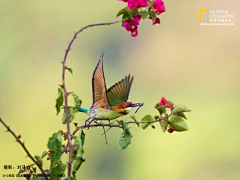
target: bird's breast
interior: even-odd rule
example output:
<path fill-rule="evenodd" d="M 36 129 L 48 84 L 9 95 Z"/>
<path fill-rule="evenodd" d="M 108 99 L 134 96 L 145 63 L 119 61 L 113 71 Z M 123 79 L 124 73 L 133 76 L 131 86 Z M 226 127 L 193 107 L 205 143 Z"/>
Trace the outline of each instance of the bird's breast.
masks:
<path fill-rule="evenodd" d="M 99 109 L 92 109 L 89 114 L 89 116 L 95 119 L 96 120 L 112 120 L 118 117 L 122 116 L 122 114 L 113 110 L 110 110 L 102 108 L 97 108 Z"/>

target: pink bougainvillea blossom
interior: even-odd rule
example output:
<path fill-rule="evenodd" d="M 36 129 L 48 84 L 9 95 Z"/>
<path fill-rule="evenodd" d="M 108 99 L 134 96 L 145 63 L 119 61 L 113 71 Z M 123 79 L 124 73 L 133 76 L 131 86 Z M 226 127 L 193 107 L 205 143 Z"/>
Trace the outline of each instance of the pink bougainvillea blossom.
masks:
<path fill-rule="evenodd" d="M 148 5 L 148 0 L 138 0 L 138 6 L 141 7 L 147 7 Z"/>
<path fill-rule="evenodd" d="M 161 0 L 155 0 L 153 4 L 153 9 L 155 9 L 156 13 L 156 14 L 160 15 L 162 13 L 166 11 L 164 4 L 165 3 Z"/>
<path fill-rule="evenodd" d="M 132 9 L 134 7 L 147 7 L 148 5 L 148 0 L 121 0 L 121 1 L 129 3 L 128 4 L 128 8 Z"/>
<path fill-rule="evenodd" d="M 168 103 L 166 99 L 167 98 L 162 97 L 162 99 L 161 99 L 159 104 L 162 105 L 164 105 L 168 108 L 173 109 L 173 106 L 172 108 L 171 103 Z"/>
<path fill-rule="evenodd" d="M 160 24 L 160 19 L 157 17 L 155 21 L 155 22 L 151 25 Z M 147 18 L 152 19 L 152 17 L 150 16 Z"/>
<path fill-rule="evenodd" d="M 138 34 L 138 28 L 139 22 L 142 17 L 141 15 L 135 17 L 131 20 L 133 21 L 128 20 L 125 22 L 123 26 L 124 26 L 126 30 L 131 32 L 131 36 L 134 37 L 136 37 Z"/>
<path fill-rule="evenodd" d="M 127 1 L 128 5 L 128 8 L 132 9 L 133 7 L 137 7 L 138 3 L 138 0 L 129 0 Z"/>
<path fill-rule="evenodd" d="M 167 101 L 166 98 L 162 97 L 162 99 L 160 101 L 160 105 L 166 105 Z"/>

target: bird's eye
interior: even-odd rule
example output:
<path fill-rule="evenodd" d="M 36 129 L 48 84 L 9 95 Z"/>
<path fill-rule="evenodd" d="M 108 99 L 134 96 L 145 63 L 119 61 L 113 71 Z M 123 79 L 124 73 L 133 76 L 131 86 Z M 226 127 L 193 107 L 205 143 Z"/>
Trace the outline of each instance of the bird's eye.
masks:
<path fill-rule="evenodd" d="M 127 107 L 132 107 L 132 104 L 128 104 Z"/>

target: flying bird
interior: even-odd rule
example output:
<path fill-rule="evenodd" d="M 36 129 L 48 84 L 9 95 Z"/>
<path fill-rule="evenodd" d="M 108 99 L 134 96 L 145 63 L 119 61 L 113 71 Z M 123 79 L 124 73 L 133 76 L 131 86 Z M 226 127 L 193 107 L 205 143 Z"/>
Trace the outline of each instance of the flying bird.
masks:
<path fill-rule="evenodd" d="M 127 102 L 132 84 L 133 80 L 133 75 L 132 77 L 129 75 L 124 78 L 118 82 L 116 83 L 107 90 L 106 91 L 106 86 L 103 69 L 103 54 L 104 56 L 103 52 L 98 63 L 93 73 L 92 82 L 92 90 L 93 102 L 91 107 L 89 108 L 80 108 L 79 111 L 85 113 L 90 117 L 86 120 L 86 124 L 91 118 L 93 120 L 88 123 L 90 124 L 94 120 L 113 120 L 121 116 L 127 115 L 131 110 L 134 107 L 138 107 L 137 111 L 142 105 L 143 107 L 143 103 L 137 103 Z"/>

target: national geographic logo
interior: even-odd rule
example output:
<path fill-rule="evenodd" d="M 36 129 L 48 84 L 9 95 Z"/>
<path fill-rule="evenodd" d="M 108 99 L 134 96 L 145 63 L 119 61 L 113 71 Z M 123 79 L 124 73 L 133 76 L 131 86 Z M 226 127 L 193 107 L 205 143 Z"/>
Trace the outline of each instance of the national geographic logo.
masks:
<path fill-rule="evenodd" d="M 222 26 L 232 26 L 234 25 L 233 21 L 234 17 L 234 14 L 230 14 L 228 10 L 200 10 L 200 25 L 204 25 L 217 26 L 221 25 Z"/>

